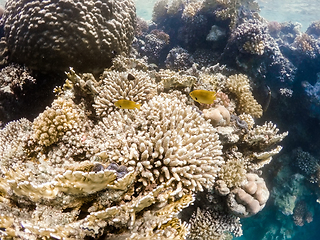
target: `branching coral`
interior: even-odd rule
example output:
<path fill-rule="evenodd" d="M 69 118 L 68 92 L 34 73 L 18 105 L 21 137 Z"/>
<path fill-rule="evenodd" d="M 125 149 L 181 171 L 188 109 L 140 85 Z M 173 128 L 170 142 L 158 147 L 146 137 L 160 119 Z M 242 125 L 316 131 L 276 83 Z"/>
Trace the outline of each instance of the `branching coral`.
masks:
<path fill-rule="evenodd" d="M 216 1 L 205 0 L 203 5 L 207 8 L 215 6 L 217 8 L 215 12 L 216 16 L 219 17 L 224 20 L 229 19 L 230 19 L 230 28 L 232 28 L 236 27 L 239 21 L 240 15 L 244 8 L 245 9 L 253 12 L 257 12 L 260 10 L 258 4 L 253 0 L 214 0 Z"/>
<path fill-rule="evenodd" d="M 244 164 L 241 160 L 235 158 L 231 158 L 233 159 L 230 159 L 222 166 L 220 171 L 218 175 L 218 178 L 224 182 L 226 184 L 228 188 L 239 187 L 245 183 L 246 181 L 246 172 Z"/>
<path fill-rule="evenodd" d="M 27 111 L 25 101 L 26 97 L 26 93 L 36 85 L 36 79 L 31 76 L 31 72 L 28 68 L 21 66 L 17 64 L 11 64 L 1 69 L 0 76 L 0 125 L 4 125 L 6 123 L 11 119 L 16 119 L 23 115 L 23 111 Z"/>
<path fill-rule="evenodd" d="M 128 71 L 122 72 L 106 70 L 102 75 L 102 81 L 100 85 L 96 88 L 98 93 L 94 99 L 95 102 L 94 107 L 98 116 L 102 117 L 107 115 L 107 114 L 115 109 L 114 103 L 118 100 L 123 99 L 134 101 L 138 103 L 144 103 L 148 99 L 152 98 L 156 91 L 154 80 L 150 78 L 148 74 L 142 71 L 138 71 L 133 69 Z"/>
<path fill-rule="evenodd" d="M 248 77 L 246 75 L 242 74 L 235 74 L 237 75 L 232 75 L 227 79 L 226 84 L 226 88 L 232 93 L 236 95 L 237 101 L 237 110 L 239 113 L 246 113 L 258 118 L 262 116 L 263 112 L 261 105 L 255 100 L 250 89 L 251 89 Z"/>
<path fill-rule="evenodd" d="M 136 117 L 137 120 L 131 124 L 135 129 L 126 136 L 126 145 L 118 149 L 114 149 L 109 155 L 114 160 L 116 156 L 120 157 L 117 161 L 128 166 L 128 168 L 137 171 L 139 180 L 145 186 L 152 184 L 159 184 L 174 178 L 177 188 L 185 192 L 194 191 L 198 190 L 202 191 L 204 187 L 211 187 L 222 163 L 220 143 L 213 127 L 202 118 L 198 112 L 185 104 L 186 99 L 181 96 L 178 98 L 173 95 L 166 94 L 162 94 L 153 98 L 146 104 L 142 106 Z M 114 118 L 109 122 L 116 122 L 120 120 L 121 114 L 114 114 Z"/>
<path fill-rule="evenodd" d="M 293 46 L 297 48 L 300 52 L 313 59 L 320 55 L 320 48 L 318 44 L 316 39 L 312 36 L 305 33 L 296 37 L 294 41 Z"/>
<path fill-rule="evenodd" d="M 17 121 L 13 121 L 7 124 L 0 132 L 0 150 L 1 166 L 9 166 L 13 164 L 19 160 L 17 159 L 23 159 L 26 157 L 26 153 L 24 150 L 27 144 L 29 137 L 32 133 L 32 122 L 24 118 Z"/>
<path fill-rule="evenodd" d="M 236 236 L 242 236 L 241 224 L 239 223 L 239 219 L 231 215 L 226 213 L 222 213 L 218 211 L 214 211 L 210 209 L 200 209 L 199 207 L 192 217 L 191 222 L 190 234 L 187 236 L 191 239 L 198 240 L 224 240 L 227 235 L 226 232 L 232 232 Z"/>
<path fill-rule="evenodd" d="M 233 33 L 231 40 L 232 41 L 236 42 L 236 43 L 240 52 L 255 54 L 259 55 L 263 55 L 265 47 L 268 41 L 267 29 L 267 25 L 263 24 L 261 21 L 257 20 L 250 20 L 248 21 L 243 23 L 237 27 Z"/>
<path fill-rule="evenodd" d="M 106 237 L 110 239 L 186 239 L 190 229 L 189 239 L 223 239 L 230 233 L 239 236 L 242 232 L 240 221 L 228 208 L 227 200 L 234 198 L 238 205 L 249 205 L 238 201 L 243 190 L 260 203 L 260 208 L 265 202 L 258 200 L 258 177 L 251 186 L 248 174 L 262 167 L 261 162 L 279 151 L 280 146 L 272 148 L 287 135 L 279 133 L 272 123 L 256 127 L 251 116 L 255 113 L 247 101 L 254 99 L 246 75 L 235 75 L 228 78 L 218 71 L 219 66 L 214 66 L 205 73 L 194 67 L 188 71 L 178 73 L 171 70 L 150 71 L 151 67 L 142 61 L 129 59 L 122 56 L 115 59 L 112 67 L 104 71 L 99 82 L 92 74 L 77 74 L 71 68 L 65 84 L 54 89 L 58 96 L 49 107 L 32 122 L 24 119 L 8 124 L 0 133 L 0 232 L 1 236 L 29 239 L 44 238 L 61 238 L 78 239 Z M 188 90 L 195 87 L 217 91 L 217 99 L 212 106 L 196 106 L 188 100 Z M 114 102 L 123 97 L 143 104 L 139 110 L 114 109 Z M 217 109 L 225 121 L 216 128 L 206 118 L 206 111 Z M 194 212 L 191 203 L 201 200 L 205 195 L 206 203 Z M 232 118 L 237 118 L 239 122 L 248 121 L 246 132 Z M 234 111 L 234 102 L 239 104 L 238 112 L 250 112 L 238 116 Z M 187 220 L 181 217 L 183 210 L 190 211 Z M 163 87 L 169 93 L 157 93 Z M 256 191 L 250 189 L 256 183 Z M 95 109 L 97 114 L 91 114 Z M 256 211 L 252 208 L 250 214 Z"/>

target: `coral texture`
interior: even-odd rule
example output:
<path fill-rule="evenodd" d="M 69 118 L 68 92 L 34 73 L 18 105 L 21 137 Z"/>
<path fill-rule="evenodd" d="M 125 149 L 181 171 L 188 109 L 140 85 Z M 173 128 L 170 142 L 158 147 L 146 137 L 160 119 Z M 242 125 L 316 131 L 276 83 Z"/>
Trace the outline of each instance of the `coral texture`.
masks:
<path fill-rule="evenodd" d="M 80 120 L 80 115 L 76 108 L 76 106 L 71 99 L 57 98 L 52 104 L 51 108 L 48 108 L 36 118 L 33 124 L 34 136 L 35 140 L 39 142 L 39 144 L 43 145 L 48 146 L 56 142 L 67 132 L 77 128 L 79 124 Z"/>
<path fill-rule="evenodd" d="M 248 77 L 246 75 L 242 74 L 237 74 L 235 75 L 231 75 L 227 80 L 226 84 L 227 88 L 231 93 L 235 94 L 238 100 L 237 103 L 237 109 L 239 113 L 246 113 L 251 115 L 254 117 L 261 117 L 263 113 L 261 105 L 255 100 L 250 90 L 250 86 Z"/>
<path fill-rule="evenodd" d="M 231 215 L 226 213 L 222 213 L 218 211 L 214 211 L 210 209 L 203 209 L 197 208 L 197 209 L 193 216 L 192 215 L 190 233 L 188 237 L 195 240 L 223 240 L 227 236 L 226 232 L 232 232 L 236 236 L 242 236 L 241 224 L 239 223 L 239 219 Z"/>
<path fill-rule="evenodd" d="M 216 66 L 202 74 L 194 67 L 184 73 L 171 70 L 157 71 L 140 59 L 130 59 L 122 56 L 115 59 L 112 67 L 104 71 L 99 82 L 92 74 L 78 74 L 71 68 L 64 86 L 54 88 L 57 96 L 51 105 L 31 122 L 25 119 L 9 123 L 0 133 L 0 236 L 25 239 L 50 238 L 80 239 L 105 237 L 112 239 L 185 239 L 190 232 L 189 239 L 209 239 L 214 237 L 223 239 L 231 234 L 238 236 L 242 234 L 239 217 L 229 211 L 227 200 L 235 197 L 242 190 L 260 200 L 258 190 L 252 192 L 246 184 L 251 182 L 248 175 L 262 167 L 264 163 L 281 150 L 280 146 L 272 148 L 287 135 L 278 133 L 278 129 L 271 122 L 257 127 L 250 115 L 236 115 L 234 108 L 238 95 L 228 89 L 226 76 L 218 72 L 223 68 Z M 217 99 L 211 106 L 197 105 L 189 98 L 188 91 L 194 87 L 218 91 Z M 225 122 L 216 128 L 205 117 L 205 110 L 218 109 Z M 114 102 L 123 98 L 132 100 L 142 104 L 140 109 L 114 109 Z M 205 199 L 198 211 L 190 203 L 198 204 L 200 199 Z M 185 210 L 190 217 L 184 218 L 180 217 Z M 245 90 L 251 93 L 246 81 Z M 258 181 L 256 177 L 253 182 L 258 186 Z M 266 202 L 264 197 L 259 208 Z M 159 93 L 160 88 L 167 91 Z M 252 213 L 255 209 L 246 211 Z"/>
<path fill-rule="evenodd" d="M 237 27 L 233 33 L 232 39 L 233 38 L 235 38 L 235 40 L 238 46 L 239 51 L 246 53 L 256 54 L 259 55 L 263 55 L 264 53 L 264 49 L 267 43 L 268 39 L 267 30 L 267 26 L 261 22 L 257 20 L 250 20 L 244 23 L 243 23 Z"/>
<path fill-rule="evenodd" d="M 5 27 L 5 36 L 10 54 L 10 59 L 21 64 L 25 64 L 31 68 L 43 71 L 66 70 L 70 66 L 80 71 L 101 71 L 103 68 L 111 65 L 111 59 L 117 54 L 124 53 L 128 53 L 133 38 L 135 19 L 135 7 L 132 0 L 110 1 L 106 0 L 92 1 L 72 1 L 68 0 L 60 1 L 37 1 L 33 0 L 27 2 L 23 1 L 9 0 L 6 5 L 6 9 L 4 17 Z"/>
<path fill-rule="evenodd" d="M 233 214 L 240 217 L 248 217 L 253 215 L 257 213 L 263 209 L 268 199 L 270 194 L 263 179 L 257 175 L 251 173 L 246 175 L 247 183 L 243 185 L 239 188 L 234 189 L 231 194 L 228 195 L 228 205 Z"/>
<path fill-rule="evenodd" d="M 94 99 L 95 104 L 93 105 L 96 111 L 97 115 L 102 117 L 107 115 L 107 113 L 115 110 L 114 104 L 117 100 L 124 99 L 130 100 L 142 104 L 147 100 L 152 98 L 156 91 L 154 80 L 149 77 L 145 72 L 133 69 L 128 71 L 122 72 L 106 70 L 102 75 L 102 83 L 96 87 L 97 94 Z"/>
<path fill-rule="evenodd" d="M 201 117 L 198 112 L 185 104 L 186 99 L 180 96 L 181 99 L 169 94 L 160 94 L 149 101 L 147 104 L 143 105 L 134 120 L 131 124 L 135 129 L 128 133 L 125 147 L 120 150 L 114 151 L 108 154 L 112 159 L 128 166 L 129 170 L 135 170 L 138 174 L 139 181 L 145 186 L 166 182 L 173 178 L 181 192 L 202 191 L 204 187 L 209 188 L 213 186 L 214 180 L 219 170 L 222 163 L 220 142 L 214 128 Z M 109 122 L 121 121 L 122 115 L 115 113 Z"/>

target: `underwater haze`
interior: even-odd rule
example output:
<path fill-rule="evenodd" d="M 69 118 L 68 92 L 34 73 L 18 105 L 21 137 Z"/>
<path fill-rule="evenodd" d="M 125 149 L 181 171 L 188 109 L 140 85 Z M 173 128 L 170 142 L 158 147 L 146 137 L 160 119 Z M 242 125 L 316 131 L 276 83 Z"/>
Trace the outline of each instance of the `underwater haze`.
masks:
<path fill-rule="evenodd" d="M 319 10 L 320 0 L 306 0 L 308 1 L 300 0 L 258 0 L 259 5 L 261 10 L 260 15 L 270 21 L 285 22 L 291 21 L 294 22 L 298 22 L 302 25 L 301 30 L 304 32 L 311 23 L 311 22 L 319 20 L 320 16 Z M 158 0 L 135 0 L 136 4 L 137 11 L 137 15 L 142 18 L 149 21 L 152 17 L 152 12 L 154 3 Z"/>

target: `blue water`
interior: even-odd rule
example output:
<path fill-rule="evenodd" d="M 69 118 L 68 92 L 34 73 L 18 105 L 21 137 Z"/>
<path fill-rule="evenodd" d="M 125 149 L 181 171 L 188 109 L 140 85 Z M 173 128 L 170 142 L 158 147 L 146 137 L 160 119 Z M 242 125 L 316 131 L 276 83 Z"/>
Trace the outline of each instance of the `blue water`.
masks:
<path fill-rule="evenodd" d="M 260 15 L 270 21 L 286 22 L 287 21 L 297 22 L 301 23 L 301 30 L 305 31 L 310 24 L 314 21 L 319 20 L 319 9 L 320 1 L 318 0 L 258 0 L 259 5 L 261 9 Z M 135 0 L 138 15 L 146 20 L 150 20 L 152 16 L 153 5 L 158 0 Z"/>

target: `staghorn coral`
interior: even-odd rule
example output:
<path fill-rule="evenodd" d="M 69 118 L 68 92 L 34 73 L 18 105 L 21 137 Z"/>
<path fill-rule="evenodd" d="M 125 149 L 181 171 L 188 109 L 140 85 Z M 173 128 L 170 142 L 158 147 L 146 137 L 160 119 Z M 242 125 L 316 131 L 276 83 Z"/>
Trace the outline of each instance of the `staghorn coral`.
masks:
<path fill-rule="evenodd" d="M 250 173 L 246 174 L 247 183 L 238 188 L 234 189 L 228 196 L 228 205 L 233 214 L 240 217 L 248 217 L 253 215 L 257 213 L 263 209 L 268 199 L 270 194 L 263 179 L 256 174 Z"/>
<path fill-rule="evenodd" d="M 24 1 L 9 0 L 6 5 L 6 10 L 3 17 L 4 21 L 5 37 L 10 54 L 10 59 L 15 62 L 25 64 L 32 69 L 43 71 L 68 70 L 66 69 L 71 66 L 80 71 L 101 71 L 103 68 L 111 65 L 111 61 L 115 54 L 128 53 L 134 36 L 135 12 L 134 2 L 132 0 L 110 1 L 106 0 L 92 1 L 86 1 L 82 0 L 76 2 L 68 0 L 62 1 L 55 1 L 51 0 L 45 1 L 28 1 L 28 5 Z"/>
<path fill-rule="evenodd" d="M 243 74 L 230 75 L 226 82 L 226 88 L 232 93 L 236 95 L 237 99 L 237 110 L 239 114 L 242 113 L 246 113 L 258 118 L 262 116 L 263 112 L 261 105 L 255 100 L 251 92 L 249 80 L 247 76 Z"/>
<path fill-rule="evenodd" d="M 105 70 L 101 77 L 102 81 L 100 85 L 96 87 L 97 94 L 94 99 L 94 107 L 98 116 L 102 117 L 115 110 L 114 104 L 117 100 L 121 99 L 125 99 L 137 102 L 138 103 L 143 103 L 154 95 L 156 90 L 154 80 L 150 78 L 148 74 L 142 71 L 138 71 L 134 69 L 123 72 Z"/>

